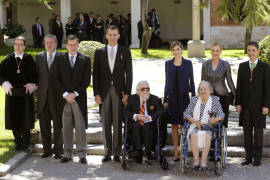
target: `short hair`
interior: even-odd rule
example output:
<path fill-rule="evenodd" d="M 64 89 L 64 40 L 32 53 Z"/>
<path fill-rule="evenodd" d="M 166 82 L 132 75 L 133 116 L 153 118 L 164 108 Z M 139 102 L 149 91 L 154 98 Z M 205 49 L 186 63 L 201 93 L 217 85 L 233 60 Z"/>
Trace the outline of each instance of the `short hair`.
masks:
<path fill-rule="evenodd" d="M 172 50 L 175 46 L 179 46 L 183 51 L 183 46 L 181 42 L 174 40 L 176 41 L 174 41 L 170 44 L 170 48 L 171 52 Z"/>
<path fill-rule="evenodd" d="M 26 45 L 26 41 L 25 37 L 21 36 L 19 36 L 15 38 L 14 42 L 14 44 L 16 40 L 22 40 L 25 47 Z"/>
<path fill-rule="evenodd" d="M 223 49 L 222 45 L 217 42 L 213 42 L 210 47 L 211 48 L 215 46 L 219 46 L 221 50 Z"/>
<path fill-rule="evenodd" d="M 36 17 L 35 21 L 36 19 L 36 21 L 40 20 L 40 17 Z"/>
<path fill-rule="evenodd" d="M 258 43 L 254 41 L 250 41 L 247 46 L 252 46 L 256 47 L 257 50 L 260 50 L 260 47 Z"/>
<path fill-rule="evenodd" d="M 72 35 L 69 35 L 66 39 L 66 44 L 67 44 L 69 40 L 77 40 L 78 44 L 79 42 L 79 40 L 77 36 L 70 34 Z"/>
<path fill-rule="evenodd" d="M 120 34 L 118 26 L 113 25 L 109 26 L 106 30 L 106 34 L 107 34 L 109 30 L 117 30 L 118 32 L 118 34 Z"/>
<path fill-rule="evenodd" d="M 210 82 L 203 80 L 199 83 L 198 90 L 197 89 L 199 95 L 199 91 L 200 87 L 205 85 L 209 88 L 210 92 L 211 95 L 213 92 L 213 87 Z"/>
<path fill-rule="evenodd" d="M 57 45 L 57 37 L 56 36 L 52 34 L 49 34 L 44 37 L 44 41 L 49 38 L 55 39 L 54 40 Z"/>
<path fill-rule="evenodd" d="M 89 14 L 95 14 L 93 12 L 89 12 Z"/>
<path fill-rule="evenodd" d="M 136 87 L 136 91 L 138 91 L 142 85 L 148 85 L 146 86 L 150 87 L 149 84 L 147 80 L 143 80 L 138 82 Z"/>

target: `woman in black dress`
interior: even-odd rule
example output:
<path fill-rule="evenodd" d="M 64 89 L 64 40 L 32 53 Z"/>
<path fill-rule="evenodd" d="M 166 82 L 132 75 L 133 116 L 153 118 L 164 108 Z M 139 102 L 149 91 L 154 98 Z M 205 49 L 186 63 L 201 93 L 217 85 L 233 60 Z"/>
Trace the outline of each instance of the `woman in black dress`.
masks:
<path fill-rule="evenodd" d="M 69 17 L 68 20 L 68 22 L 65 27 L 66 33 L 66 37 L 70 35 L 75 35 L 75 26 L 74 25 L 71 17 Z"/>
<path fill-rule="evenodd" d="M 95 40 L 101 43 L 103 43 L 104 31 L 104 23 L 101 16 L 98 16 L 97 19 L 95 26 Z"/>

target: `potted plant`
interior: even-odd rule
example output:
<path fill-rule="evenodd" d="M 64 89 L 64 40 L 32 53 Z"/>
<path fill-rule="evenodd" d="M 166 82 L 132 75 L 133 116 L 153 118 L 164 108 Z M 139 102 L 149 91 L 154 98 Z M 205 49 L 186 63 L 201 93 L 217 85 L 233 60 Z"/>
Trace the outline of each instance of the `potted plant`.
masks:
<path fill-rule="evenodd" d="M 7 36 L 8 36 L 8 39 L 5 40 L 6 45 L 11 46 L 13 45 L 14 41 L 15 38 L 22 34 L 26 32 L 26 31 L 23 25 L 17 24 L 11 24 L 6 26 L 2 29 L 2 33 Z"/>

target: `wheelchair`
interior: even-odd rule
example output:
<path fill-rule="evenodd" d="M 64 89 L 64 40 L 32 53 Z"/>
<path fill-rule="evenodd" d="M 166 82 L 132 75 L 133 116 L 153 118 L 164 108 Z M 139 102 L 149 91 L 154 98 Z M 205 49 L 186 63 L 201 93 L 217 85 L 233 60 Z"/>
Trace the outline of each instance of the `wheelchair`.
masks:
<path fill-rule="evenodd" d="M 157 118 L 156 126 L 157 128 L 157 136 L 155 142 L 156 140 L 156 147 L 155 151 L 156 156 L 157 156 L 155 160 L 145 160 L 145 162 L 149 165 L 150 165 L 155 162 L 158 162 L 160 165 L 161 169 L 166 170 L 168 169 L 168 164 L 167 160 L 164 156 L 161 149 L 160 142 L 160 118 Z M 123 170 L 126 170 L 127 168 L 127 162 L 131 162 L 133 161 L 132 158 L 128 158 L 126 157 L 129 152 L 130 149 L 132 149 L 132 147 L 128 146 L 128 137 L 129 131 L 128 127 L 129 123 L 129 119 L 127 118 L 125 118 L 124 135 L 124 142 L 122 154 L 122 163 L 121 165 Z"/>
<path fill-rule="evenodd" d="M 226 128 L 222 125 L 222 121 L 221 120 L 218 124 L 212 125 L 212 136 L 210 150 L 214 151 L 214 160 L 215 168 L 214 166 L 215 173 L 216 175 L 221 176 L 222 172 L 226 165 L 227 159 L 227 132 Z M 188 168 L 187 164 L 188 152 L 188 141 L 187 132 L 189 127 L 189 123 L 185 120 L 184 122 L 184 126 L 181 131 L 180 134 L 180 170 L 182 174 L 186 173 Z"/>

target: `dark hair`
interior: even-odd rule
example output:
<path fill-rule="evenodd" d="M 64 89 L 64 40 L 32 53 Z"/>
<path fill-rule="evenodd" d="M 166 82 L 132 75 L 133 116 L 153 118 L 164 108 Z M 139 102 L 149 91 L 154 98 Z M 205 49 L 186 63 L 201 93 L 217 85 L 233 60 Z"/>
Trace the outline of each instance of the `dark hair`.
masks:
<path fill-rule="evenodd" d="M 35 21 L 36 19 L 36 21 L 40 20 L 40 17 L 36 17 Z"/>
<path fill-rule="evenodd" d="M 69 40 L 77 40 L 78 43 L 79 41 L 79 40 L 77 36 L 73 35 L 69 35 L 66 39 L 66 44 L 67 44 Z"/>
<path fill-rule="evenodd" d="M 252 46 L 256 47 L 257 51 L 258 49 L 259 51 L 260 47 L 258 43 L 254 41 L 250 41 L 247 46 Z"/>
<path fill-rule="evenodd" d="M 14 44 L 16 40 L 22 40 L 25 47 L 26 43 L 26 41 L 25 37 L 21 36 L 19 36 L 15 38 L 14 42 Z"/>
<path fill-rule="evenodd" d="M 172 50 L 175 46 L 179 46 L 183 51 L 183 46 L 181 42 L 177 41 L 173 41 L 170 45 L 170 49 L 172 52 Z"/>
<path fill-rule="evenodd" d="M 56 45 L 58 43 L 57 38 L 56 36 L 52 34 L 49 34 L 44 37 L 44 41 L 49 38 L 51 38 L 55 41 Z"/>
<path fill-rule="evenodd" d="M 119 35 L 119 30 L 118 26 L 112 25 L 110 26 L 106 29 L 106 34 L 107 34 L 109 30 L 117 30 Z"/>
<path fill-rule="evenodd" d="M 93 12 L 89 12 L 89 14 L 95 14 Z"/>

